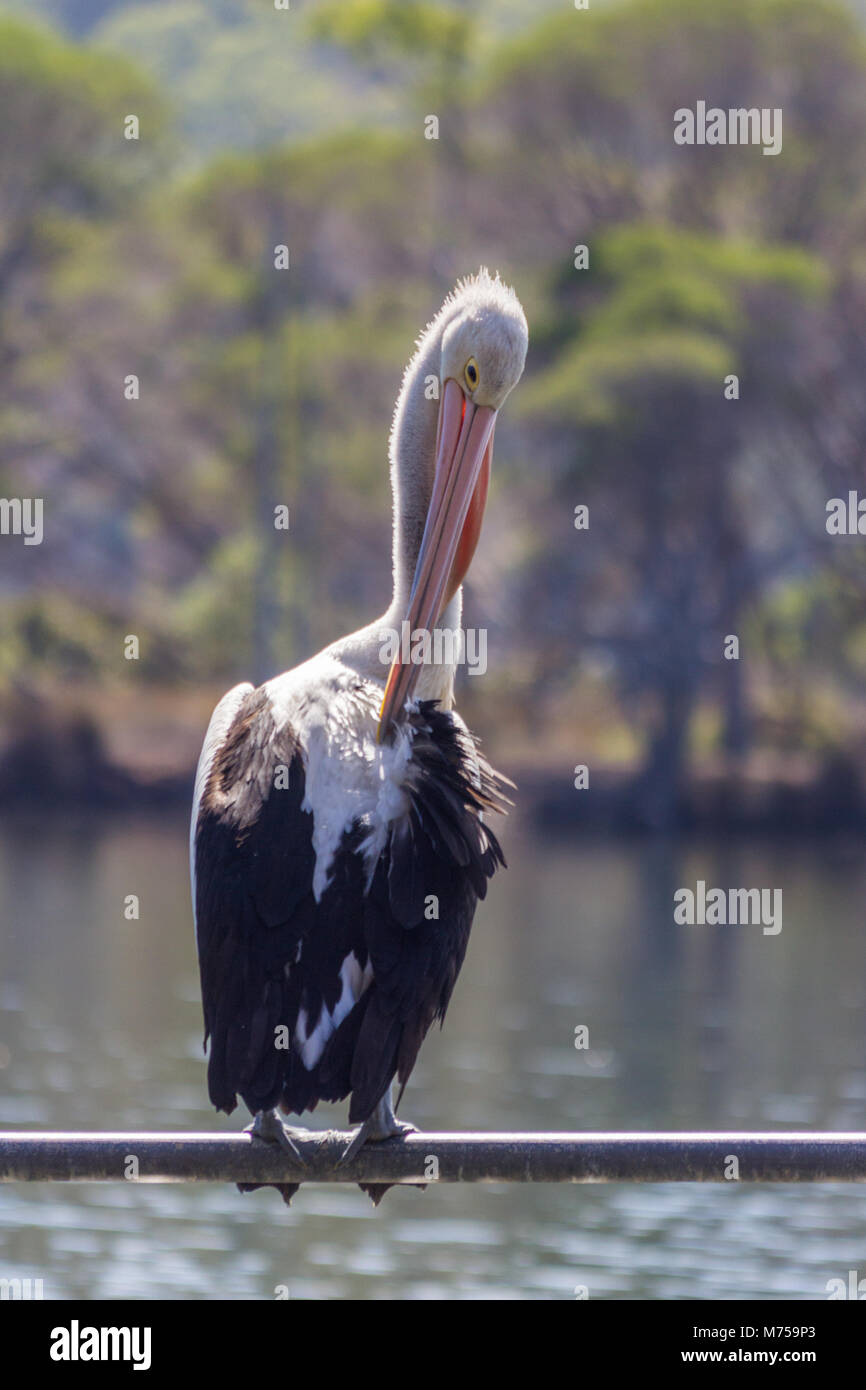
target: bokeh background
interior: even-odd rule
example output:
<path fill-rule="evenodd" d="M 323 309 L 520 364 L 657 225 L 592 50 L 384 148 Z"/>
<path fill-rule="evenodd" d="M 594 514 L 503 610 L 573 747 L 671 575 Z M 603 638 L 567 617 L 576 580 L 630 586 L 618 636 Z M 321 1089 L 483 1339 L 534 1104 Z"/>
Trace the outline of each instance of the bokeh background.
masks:
<path fill-rule="evenodd" d="M 406 1104 L 413 1119 L 435 1128 L 863 1127 L 866 1069 L 863 825 L 866 811 L 866 536 L 827 534 L 827 500 L 866 492 L 866 5 L 830 0 L 593 0 L 586 12 L 563 0 L 294 2 L 282 13 L 268 0 L 7 0 L 0 12 L 0 491 L 45 500 L 44 543 L 0 539 L 0 896 L 0 1124 L 92 1128 L 237 1125 L 207 1112 L 183 822 L 202 732 L 214 700 L 237 679 L 265 679 L 384 610 L 389 596 L 390 504 L 385 447 L 394 397 L 415 337 L 457 277 L 486 263 L 518 288 L 531 328 L 527 374 L 502 415 L 483 540 L 467 585 L 466 623 L 489 629 L 489 674 L 461 680 L 460 707 L 520 792 L 504 837 L 511 866 L 484 907 L 444 1036 L 429 1040 Z M 47 1296 L 269 1297 L 285 1281 L 299 1297 L 567 1297 L 581 1283 L 596 1297 L 825 1297 L 825 1281 L 866 1263 L 862 1201 L 853 1189 L 471 1189 L 392 1193 L 375 1217 L 359 1193 L 305 1189 L 287 1214 L 273 1193 L 241 1199 L 232 1189 L 30 1189 L 0 1192 L 0 1272 L 45 1277 Z M 675 927 L 671 895 L 700 877 L 718 885 L 783 888 L 785 930 Z M 673 111 L 696 104 L 783 108 L 783 151 L 674 145 Z M 276 243 L 289 245 L 291 270 L 274 270 Z M 277 503 L 291 508 L 288 533 L 271 524 Z M 577 1025 L 590 1026 L 590 1052 L 572 1046 Z M 574 790 L 575 765 L 590 768 L 590 790 Z M 727 635 L 739 636 L 740 660 L 723 659 Z M 140 920 L 123 917 L 129 893 L 140 896 Z M 140 139 L 122 138 L 127 115 L 139 117 Z"/>

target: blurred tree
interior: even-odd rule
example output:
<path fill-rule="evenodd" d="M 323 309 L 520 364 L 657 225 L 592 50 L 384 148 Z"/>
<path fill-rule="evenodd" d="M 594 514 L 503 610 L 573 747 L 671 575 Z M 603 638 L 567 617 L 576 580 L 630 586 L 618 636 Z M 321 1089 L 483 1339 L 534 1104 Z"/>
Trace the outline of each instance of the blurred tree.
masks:
<path fill-rule="evenodd" d="M 191 186 L 186 199 L 191 224 L 207 236 L 241 287 L 234 322 L 224 344 L 228 364 L 237 358 L 237 342 L 247 345 L 243 374 L 220 367 L 210 380 L 213 441 L 228 441 L 236 468 L 251 484 L 243 487 L 245 527 L 251 528 L 255 569 L 254 664 L 260 675 L 302 657 L 349 626 L 369 618 L 387 593 L 388 566 L 380 564 L 381 540 L 370 546 L 371 535 L 387 536 L 387 420 L 418 322 L 405 314 L 404 299 L 423 267 L 422 200 L 413 191 L 423 172 L 407 158 L 407 142 L 390 135 L 372 140 L 354 135 L 261 157 L 235 157 L 221 161 Z M 290 506 L 290 534 L 274 529 L 273 510 L 278 502 Z M 274 268 L 275 247 L 288 247 L 289 269 Z M 406 200 L 399 221 L 392 214 Z M 324 591 L 330 574 L 331 602 Z"/>
<path fill-rule="evenodd" d="M 125 63 L 79 49 L 46 31 L 4 18 L 0 20 L 0 472 L 7 495 L 46 496 L 46 536 L 41 546 L 24 551 L 6 545 L 0 556 L 0 580 L 8 592 L 49 589 L 53 583 L 74 586 L 102 547 L 101 565 L 122 565 L 123 541 L 116 520 L 101 512 L 81 536 L 81 509 L 96 457 L 79 453 L 69 432 L 73 363 L 87 373 L 83 299 L 77 298 L 73 326 L 59 324 L 70 312 L 61 285 L 82 251 L 100 241 L 138 202 L 150 179 L 165 169 L 169 152 L 164 111 L 150 85 Z M 138 116 L 144 136 L 140 141 L 124 140 L 124 121 L 129 114 Z M 38 661 L 37 645 L 26 640 L 39 626 L 21 618 L 21 652 L 31 650 Z M 114 363 L 114 392 L 122 391 L 122 373 Z M 82 631 L 93 633 L 98 626 L 82 621 Z M 7 615 L 7 626 L 17 622 L 14 608 Z M 27 661 L 21 661 L 18 674 L 26 675 Z"/>
<path fill-rule="evenodd" d="M 141 673 L 162 681 L 232 679 L 291 663 L 385 607 L 388 590 L 387 427 L 400 373 L 419 327 L 454 277 L 486 261 L 517 283 L 532 325 L 528 372 L 498 439 L 494 489 L 473 583 L 484 587 L 512 713 L 516 689 L 569 688 L 579 653 L 595 664 L 605 691 L 617 688 L 645 754 L 641 799 L 644 821 L 670 823 L 698 703 L 720 705 L 721 747 L 740 754 L 753 740 L 804 736 L 829 749 L 827 711 L 812 700 L 815 652 L 840 701 L 863 693 L 863 570 L 856 544 L 826 537 L 825 499 L 862 483 L 865 266 L 863 256 L 866 57 L 848 13 L 826 0 L 732 0 L 724 7 L 696 7 L 684 0 L 638 0 L 553 17 L 494 53 L 484 7 L 368 0 L 311 7 L 302 25 L 230 0 L 116 6 L 97 30 L 166 75 L 173 96 L 200 123 L 199 141 L 253 143 L 345 123 L 347 131 L 180 172 L 160 98 L 125 64 L 10 20 L 0 23 L 0 458 L 7 492 L 45 496 L 51 522 L 39 551 L 2 547 L 3 639 L 14 669 L 94 680 L 129 675 L 116 656 L 125 631 L 148 634 Z M 674 145 L 673 110 L 700 99 L 726 106 L 783 106 L 784 153 Z M 791 692 L 776 720 L 755 675 Z M 721 660 L 723 635 L 746 637 L 740 663 Z M 147 138 L 124 142 L 121 121 L 134 110 Z M 523 625 L 495 603 L 500 589 L 520 602 Z M 575 533 L 572 510 L 590 504 L 590 531 Z M 440 140 L 425 141 L 422 117 L 440 114 Z M 289 534 L 272 526 L 275 504 L 290 506 Z M 590 246 L 589 271 L 573 269 L 574 244 Z M 141 401 L 123 399 L 126 374 L 139 375 Z M 740 399 L 725 400 L 723 381 L 738 374 Z M 290 269 L 275 268 L 276 245 L 289 247 Z"/>
<path fill-rule="evenodd" d="M 558 667 L 563 675 L 561 623 L 578 636 L 576 651 L 597 651 L 614 660 L 620 688 L 637 716 L 649 704 L 649 748 L 640 789 L 640 814 L 652 824 L 669 824 L 675 816 L 691 715 L 709 674 L 727 695 L 727 748 L 743 753 L 748 742 L 741 673 L 750 656 L 744 649 L 739 662 L 722 660 L 725 635 L 742 635 L 745 616 L 760 593 L 803 548 L 791 528 L 767 530 L 761 513 L 791 512 L 798 471 L 771 478 L 761 467 L 761 445 L 786 418 L 792 391 L 790 366 L 812 329 L 829 278 L 825 266 L 799 251 L 715 239 L 654 224 L 608 232 L 594 244 L 591 274 L 559 278 L 551 320 L 538 347 L 549 362 L 515 404 L 543 427 L 577 431 L 578 449 L 564 451 L 554 493 L 561 518 L 581 503 L 589 506 L 590 526 L 551 553 L 545 566 L 531 565 L 524 603 L 537 631 L 543 589 L 572 597 L 552 613 Z M 743 383 L 735 398 L 726 399 L 726 379 Z"/>
<path fill-rule="evenodd" d="M 510 208 L 521 241 L 543 247 L 548 255 L 562 255 L 563 240 L 613 215 L 671 219 L 679 225 L 771 241 L 796 241 L 828 251 L 845 239 L 853 215 L 862 215 L 866 111 L 863 35 L 847 7 L 833 0 L 729 0 L 723 5 L 696 5 L 690 0 L 626 0 L 575 22 L 574 14 L 557 15 L 504 47 L 493 59 L 489 82 L 478 91 L 484 129 L 505 128 L 520 134 L 522 195 Z M 766 158 L 758 147 L 674 144 L 674 112 L 700 101 L 723 108 L 783 108 L 783 155 Z M 514 153 L 505 141 L 500 152 L 503 179 Z"/>

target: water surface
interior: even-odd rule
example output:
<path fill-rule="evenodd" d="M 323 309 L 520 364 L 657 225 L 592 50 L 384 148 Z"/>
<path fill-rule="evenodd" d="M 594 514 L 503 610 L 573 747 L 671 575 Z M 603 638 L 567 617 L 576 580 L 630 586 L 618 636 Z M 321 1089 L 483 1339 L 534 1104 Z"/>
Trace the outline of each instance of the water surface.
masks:
<path fill-rule="evenodd" d="M 622 841 L 539 842 L 512 821 L 503 833 L 510 864 L 482 906 L 444 1030 L 428 1037 L 402 1109 L 424 1129 L 866 1129 L 866 869 L 860 843 L 723 845 Z M 866 1188 L 853 1185 L 760 1186 L 669 1184 L 447 1186 L 390 1192 L 377 1212 L 355 1187 L 306 1186 L 288 1211 L 273 1190 L 242 1197 L 231 1185 L 115 1185 L 18 1184 L 0 1187 L 0 1276 L 43 1278 L 45 1297 L 259 1299 L 285 1284 L 293 1298 L 571 1299 L 582 1285 L 592 1298 L 825 1299 L 828 1279 L 866 1274 Z M 0 849 L 0 1124 L 3 1128 L 136 1129 L 235 1129 L 247 1118 L 215 1116 L 207 1103 L 197 974 L 188 895 L 185 824 L 173 818 L 157 823 L 4 824 Z M 701 878 L 709 885 L 782 888 L 784 929 L 774 937 L 756 927 L 674 926 L 673 893 Z M 316 1124 L 345 1123 L 345 1109 L 328 1106 L 312 1118 Z M 132 893 L 140 898 L 140 920 L 126 920 L 123 902 Z M 575 1028 L 589 1027 L 589 1050 L 575 1049 Z"/>

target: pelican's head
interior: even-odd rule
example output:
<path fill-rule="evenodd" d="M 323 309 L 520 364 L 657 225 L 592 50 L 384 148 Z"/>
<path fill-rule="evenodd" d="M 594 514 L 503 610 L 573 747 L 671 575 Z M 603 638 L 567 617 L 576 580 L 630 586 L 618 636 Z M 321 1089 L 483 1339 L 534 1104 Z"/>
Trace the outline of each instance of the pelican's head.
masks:
<path fill-rule="evenodd" d="M 442 335 L 440 381 L 443 393 L 449 381 L 455 382 L 466 400 L 476 408 L 497 412 L 522 375 L 528 344 L 528 329 L 523 309 L 513 290 L 483 270 L 476 276 L 461 282 L 445 307 L 456 309 Z"/>
<path fill-rule="evenodd" d="M 405 620 L 410 632 L 434 629 L 467 573 L 479 537 L 489 482 L 495 424 L 499 408 L 522 375 L 528 343 L 528 331 L 524 312 L 513 290 L 482 268 L 478 275 L 459 282 L 419 345 L 419 352 L 431 332 L 441 344 L 439 366 L 439 403 L 430 500 Z M 411 696 L 419 671 L 418 665 L 403 665 L 397 657 L 390 668 L 379 722 L 378 737 L 381 741 L 394 716 Z"/>

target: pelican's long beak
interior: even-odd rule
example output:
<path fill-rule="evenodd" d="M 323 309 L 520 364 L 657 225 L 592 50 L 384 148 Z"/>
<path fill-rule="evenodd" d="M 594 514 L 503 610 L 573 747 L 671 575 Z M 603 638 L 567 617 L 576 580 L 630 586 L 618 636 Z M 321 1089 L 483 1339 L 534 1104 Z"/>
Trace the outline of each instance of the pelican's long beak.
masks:
<path fill-rule="evenodd" d="M 410 634 L 420 630 L 432 631 L 466 574 L 478 540 L 488 488 L 496 410 L 470 402 L 455 379 L 445 381 L 439 412 L 433 489 L 405 620 Z M 402 664 L 399 652 L 391 665 L 379 718 L 377 741 L 381 743 L 391 723 L 411 696 L 422 666 L 416 663 Z"/>

